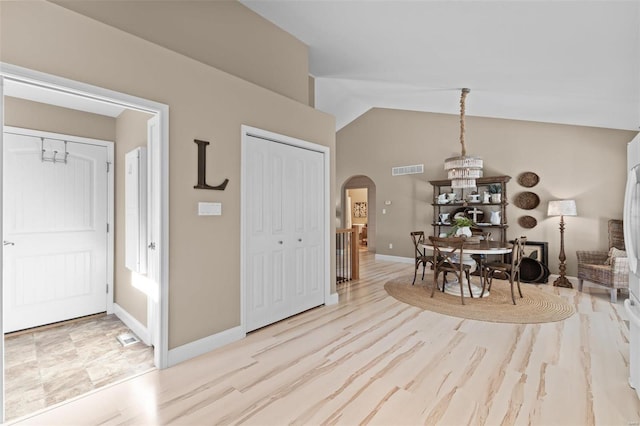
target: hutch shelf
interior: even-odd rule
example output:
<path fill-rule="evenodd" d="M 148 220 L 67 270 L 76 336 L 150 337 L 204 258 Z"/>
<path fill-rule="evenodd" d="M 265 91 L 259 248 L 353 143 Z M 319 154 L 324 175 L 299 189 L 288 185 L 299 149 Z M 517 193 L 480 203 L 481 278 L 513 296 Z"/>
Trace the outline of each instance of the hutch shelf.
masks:
<path fill-rule="evenodd" d="M 477 179 L 477 187 L 478 201 L 472 201 L 474 197 L 470 197 L 474 189 L 451 189 L 451 180 L 434 180 L 429 182 L 433 187 L 433 198 L 432 202 L 433 210 L 433 235 L 437 236 L 451 231 L 451 223 L 456 215 L 464 215 L 471 218 L 485 232 L 491 232 L 491 239 L 506 241 L 506 231 L 508 227 L 506 208 L 508 203 L 507 190 L 507 183 L 512 178 L 509 176 L 496 176 L 492 177 L 485 177 Z M 489 200 L 485 200 L 485 192 L 500 192 L 499 200 L 489 195 Z M 441 220 L 448 213 L 450 221 L 446 222 Z M 447 202 L 441 201 L 445 197 L 441 194 L 446 194 Z M 499 214 L 499 223 L 493 223 L 491 217 L 496 222 Z M 452 198 L 455 192 L 455 199 Z"/>

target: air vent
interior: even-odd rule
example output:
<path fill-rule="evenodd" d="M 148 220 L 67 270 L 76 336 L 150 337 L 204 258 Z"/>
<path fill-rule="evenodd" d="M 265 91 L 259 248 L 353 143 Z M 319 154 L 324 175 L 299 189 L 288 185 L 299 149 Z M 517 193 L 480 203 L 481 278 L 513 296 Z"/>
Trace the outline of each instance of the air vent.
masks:
<path fill-rule="evenodd" d="M 121 345 L 125 347 L 136 343 L 140 341 L 136 336 L 131 333 L 125 333 L 118 336 L 117 335 L 117 339 L 121 344 Z"/>
<path fill-rule="evenodd" d="M 424 173 L 424 164 L 419 164 L 421 165 L 415 165 L 395 167 L 392 168 L 392 176 L 396 176 L 412 174 L 417 174 Z"/>

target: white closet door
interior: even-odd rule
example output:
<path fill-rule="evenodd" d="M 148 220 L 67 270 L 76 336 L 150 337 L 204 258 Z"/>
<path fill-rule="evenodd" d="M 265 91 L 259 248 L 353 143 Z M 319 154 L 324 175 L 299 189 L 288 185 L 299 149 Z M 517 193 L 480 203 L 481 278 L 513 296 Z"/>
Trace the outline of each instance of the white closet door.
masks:
<path fill-rule="evenodd" d="M 322 218 L 323 182 L 322 154 L 254 137 L 247 137 L 247 167 L 250 171 L 246 189 L 246 243 L 247 250 L 246 289 L 246 317 L 247 331 L 259 328 L 324 303 L 323 280 L 324 243 Z"/>
<path fill-rule="evenodd" d="M 293 245 L 295 253 L 295 258 L 291 280 L 293 288 L 292 301 L 296 313 L 306 310 L 324 303 L 324 271 L 323 267 L 325 251 L 324 246 L 323 203 L 324 186 L 323 171 L 323 157 L 321 153 L 298 148 L 296 154 L 289 169 L 290 175 L 289 180 L 293 187 L 291 209 L 294 238 Z"/>
<path fill-rule="evenodd" d="M 41 161 L 41 138 L 4 133 L 4 236 L 5 244 L 4 257 L 4 331 L 8 332 L 106 311 L 107 262 L 107 148 L 99 146 L 68 142 L 67 147 L 69 154 L 67 164 Z M 65 150 L 63 141 L 44 139 L 45 156 L 52 157 L 52 151 L 58 151 L 57 158 L 61 158 Z"/>

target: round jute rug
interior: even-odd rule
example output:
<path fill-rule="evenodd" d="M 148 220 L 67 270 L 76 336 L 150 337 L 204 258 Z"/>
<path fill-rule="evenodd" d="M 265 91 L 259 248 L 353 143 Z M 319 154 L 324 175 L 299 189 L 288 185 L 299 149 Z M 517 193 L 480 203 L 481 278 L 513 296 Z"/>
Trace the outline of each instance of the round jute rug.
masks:
<path fill-rule="evenodd" d="M 431 282 L 426 276 L 424 282 L 418 278 L 412 287 L 413 275 L 395 278 L 385 283 L 384 287 L 388 294 L 400 301 L 423 309 L 451 316 L 490 322 L 515 323 L 519 324 L 553 322 L 563 320 L 571 316 L 574 312 L 573 307 L 561 298 L 537 286 L 526 284 L 521 284 L 523 298 L 519 298 L 516 287 L 516 305 L 512 304 L 509 284 L 505 281 L 494 281 L 490 295 L 483 298 L 475 298 L 465 297 L 465 305 L 461 304 L 460 297 L 447 294 L 437 290 L 431 298 Z"/>

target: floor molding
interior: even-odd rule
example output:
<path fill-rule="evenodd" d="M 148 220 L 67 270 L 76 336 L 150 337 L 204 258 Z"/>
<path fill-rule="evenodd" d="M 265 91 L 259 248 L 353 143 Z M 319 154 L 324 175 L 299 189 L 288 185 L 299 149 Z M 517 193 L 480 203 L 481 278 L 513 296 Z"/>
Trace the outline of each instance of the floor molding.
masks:
<path fill-rule="evenodd" d="M 152 345 L 151 344 L 151 337 L 148 328 L 140 322 L 125 310 L 118 304 L 114 302 L 114 314 L 138 337 L 148 346 Z"/>
<path fill-rule="evenodd" d="M 377 254 L 375 254 L 375 260 L 378 261 L 387 261 L 412 264 L 415 262 L 415 258 L 409 258 L 396 256 Z"/>
<path fill-rule="evenodd" d="M 168 367 L 178 364 L 182 362 L 206 353 L 223 346 L 238 340 L 243 339 L 246 335 L 242 327 L 238 326 L 221 332 L 169 350 L 168 355 Z"/>

